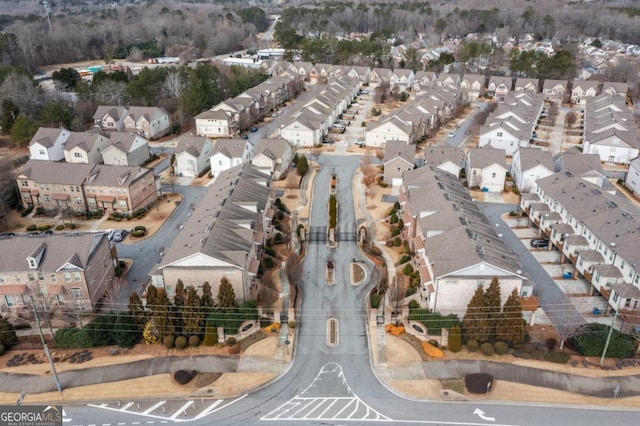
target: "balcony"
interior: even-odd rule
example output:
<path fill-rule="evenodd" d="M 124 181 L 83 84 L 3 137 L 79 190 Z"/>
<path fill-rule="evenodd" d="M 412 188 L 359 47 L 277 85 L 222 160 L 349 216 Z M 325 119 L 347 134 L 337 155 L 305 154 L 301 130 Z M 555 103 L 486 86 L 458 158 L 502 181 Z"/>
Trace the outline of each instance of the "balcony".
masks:
<path fill-rule="evenodd" d="M 611 290 L 605 286 L 601 286 L 599 290 L 599 292 L 605 300 L 609 300 Z"/>

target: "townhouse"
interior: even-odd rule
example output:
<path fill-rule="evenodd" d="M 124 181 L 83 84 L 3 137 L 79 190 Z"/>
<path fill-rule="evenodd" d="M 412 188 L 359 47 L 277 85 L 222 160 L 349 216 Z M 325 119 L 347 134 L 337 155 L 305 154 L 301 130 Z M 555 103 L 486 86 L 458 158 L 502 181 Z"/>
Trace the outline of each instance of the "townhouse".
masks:
<path fill-rule="evenodd" d="M 286 139 L 260 139 L 256 145 L 254 154 L 250 161 L 253 165 L 262 170 L 267 170 L 270 175 L 276 180 L 283 176 L 291 163 L 293 158 L 293 153 L 291 145 Z"/>
<path fill-rule="evenodd" d="M 187 287 L 191 285 L 200 291 L 205 281 L 211 285 L 213 295 L 217 294 L 220 281 L 224 276 L 230 281 L 234 289 L 237 301 L 242 302 L 255 297 L 259 281 L 258 271 L 266 235 L 270 230 L 270 222 L 273 216 L 270 174 L 249 163 L 244 163 L 221 172 L 212 185 L 208 187 L 206 192 L 170 245 L 166 250 L 161 262 L 151 272 L 151 285 L 165 288 L 170 298 L 175 295 L 175 285 L 180 278 Z"/>
<path fill-rule="evenodd" d="M 514 92 L 519 93 L 519 92 L 531 94 L 535 94 L 540 92 L 539 87 L 539 80 L 537 79 L 518 77 L 515 82 Z"/>
<path fill-rule="evenodd" d="M 599 88 L 601 83 L 596 80 L 574 80 L 572 86 L 570 102 L 574 104 L 585 104 L 586 98 L 595 96 L 599 94 Z"/>
<path fill-rule="evenodd" d="M 36 304 L 37 308 L 49 313 L 67 310 L 71 312 L 84 311 L 91 311 L 97 307 L 101 299 L 110 288 L 115 278 L 116 255 L 105 233 L 79 235 L 56 234 L 46 237 L 25 238 L 21 237 L 0 240 L 0 250 L 4 253 L 0 258 L 0 311 L 14 320 L 21 318 L 31 323 L 33 319 L 31 302 Z"/>
<path fill-rule="evenodd" d="M 511 175 L 517 188 L 521 193 L 528 192 L 535 192 L 537 188 L 537 180 L 555 173 L 553 161 L 551 153 L 537 148 L 519 148 L 513 156 L 511 167 Z"/>
<path fill-rule="evenodd" d="M 61 211 L 69 209 L 76 212 L 92 211 L 100 209 L 108 213 L 116 211 L 130 214 L 155 202 L 160 192 L 160 183 L 154 175 L 153 170 L 141 167 L 119 166 L 110 166 L 98 164 L 59 163 L 39 160 L 29 160 L 23 167 L 16 180 L 20 193 L 20 199 L 24 208 L 37 207 Z"/>
<path fill-rule="evenodd" d="M 169 113 L 161 107 L 152 107 L 132 106 L 128 107 L 110 106 L 99 106 L 93 116 L 94 125 L 102 130 L 123 132 L 125 131 L 137 134 L 149 139 L 160 137 L 170 132 Z"/>
<path fill-rule="evenodd" d="M 240 139 L 217 139 L 211 152 L 209 161 L 212 176 L 217 177 L 223 171 L 246 162 L 253 156 L 254 151 L 254 147 L 248 140 Z"/>
<path fill-rule="evenodd" d="M 30 159 L 39 160 L 60 161 L 64 159 L 64 147 L 71 133 L 70 131 L 63 128 L 52 128 L 40 127 L 36 132 L 29 144 Z"/>
<path fill-rule="evenodd" d="M 514 288 L 522 296 L 531 296 L 531 287 L 524 277 L 518 260 L 496 232 L 494 225 L 488 221 L 457 178 L 451 174 L 433 167 L 426 166 L 404 173 L 402 190 L 399 196 L 404 227 L 402 235 L 409 243 L 413 257 L 414 269 L 419 271 L 430 310 L 446 315 L 451 313 L 462 316 L 477 287 L 481 286 L 488 287 L 493 277 L 499 277 L 503 304 Z"/>
<path fill-rule="evenodd" d="M 491 76 L 488 83 L 487 90 L 487 94 L 495 99 L 496 101 L 501 102 L 504 100 L 511 91 L 513 82 L 511 77 L 497 76 Z"/>
<path fill-rule="evenodd" d="M 561 104 L 565 102 L 568 86 L 568 81 L 563 80 L 548 79 L 544 81 L 542 91 L 545 101 L 557 104 Z"/>
<path fill-rule="evenodd" d="M 90 163 L 95 164 L 103 162 L 103 157 L 102 153 L 111 143 L 108 135 L 100 131 L 90 131 L 88 132 L 71 132 L 67 140 L 63 150 L 64 156 L 64 160 L 69 163 Z"/>
<path fill-rule="evenodd" d="M 466 91 L 468 96 L 468 100 L 475 100 L 484 95 L 485 89 L 485 85 L 486 78 L 484 75 L 474 74 L 465 74 L 460 83 L 460 88 Z"/>
<path fill-rule="evenodd" d="M 402 141 L 394 140 L 386 141 L 384 148 L 384 164 L 383 181 L 396 187 L 402 186 L 402 176 L 404 172 L 414 169 L 416 164 L 416 146 L 413 144 L 408 144 Z"/>
<path fill-rule="evenodd" d="M 136 133 L 116 132 L 111 132 L 109 136 L 109 143 L 107 147 L 102 150 L 102 159 L 105 165 L 130 166 L 138 166 L 147 163 L 151 157 L 147 139 Z"/>
<path fill-rule="evenodd" d="M 587 99 L 584 115 L 585 129 L 583 139 L 583 154 L 596 154 L 600 157 L 600 161 L 604 162 L 628 165 L 632 159 L 638 157 L 640 150 L 640 129 L 635 125 L 632 112 L 626 107 L 624 98 L 602 95 Z"/>
<path fill-rule="evenodd" d="M 200 136 L 187 136 L 183 135 L 178 138 L 177 146 L 174 151 L 175 157 L 174 173 L 180 176 L 184 176 L 193 177 L 198 176 L 205 172 L 210 166 L 210 160 L 213 150 L 213 142 L 208 137 Z"/>
<path fill-rule="evenodd" d="M 460 177 L 461 172 L 464 168 L 465 162 L 465 154 L 464 149 L 450 146 L 426 146 L 424 149 L 424 156 L 425 164 L 433 168 L 435 167 L 456 177 Z"/>
<path fill-rule="evenodd" d="M 506 163 L 505 151 L 501 149 L 481 148 L 472 148 L 467 151 L 465 166 L 465 172 L 469 188 L 480 188 L 484 191 L 491 192 L 499 192 L 503 191 L 506 180 L 506 174 L 508 170 Z"/>
<path fill-rule="evenodd" d="M 538 180 L 538 190 L 522 198 L 520 207 L 561 252 L 563 261 L 567 258 L 573 265 L 573 277 L 583 276 L 590 284 L 589 294 L 600 294 L 607 300 L 610 310 L 630 314 L 628 318 L 636 320 L 632 323 L 626 323 L 627 327 L 640 325 L 637 320 L 640 303 L 640 253 L 637 248 L 640 237 L 640 215 L 637 209 L 626 200 L 581 177 L 568 172 L 561 172 Z"/>

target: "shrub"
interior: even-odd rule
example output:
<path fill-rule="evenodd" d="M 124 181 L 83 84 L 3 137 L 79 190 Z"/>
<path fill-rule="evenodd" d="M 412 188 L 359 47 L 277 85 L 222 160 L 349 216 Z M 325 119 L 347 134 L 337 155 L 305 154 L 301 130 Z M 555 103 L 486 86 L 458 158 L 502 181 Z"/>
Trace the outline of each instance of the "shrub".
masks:
<path fill-rule="evenodd" d="M 30 225 L 26 227 L 26 231 L 30 232 L 38 230 L 37 229 L 37 225 L 31 224 L 33 225 Z"/>
<path fill-rule="evenodd" d="M 284 241 L 284 237 L 282 233 L 277 233 L 274 237 L 274 243 L 277 244 L 282 244 Z"/>
<path fill-rule="evenodd" d="M 51 229 L 51 225 L 43 225 L 36 228 L 38 229 L 36 230 L 41 231 L 45 231 Z"/>
<path fill-rule="evenodd" d="M 405 263 L 411 260 L 411 256 L 407 255 L 403 255 L 400 260 L 399 263 L 400 265 Z"/>
<path fill-rule="evenodd" d="M 272 269 L 275 265 L 275 261 L 270 257 L 264 257 L 262 261 L 263 261 L 263 265 L 265 269 Z"/>
<path fill-rule="evenodd" d="M 418 321 L 425 325 L 430 335 L 439 336 L 442 329 L 451 329 L 452 326 L 459 323 L 459 319 L 455 314 L 451 314 L 444 316 L 438 313 L 433 313 L 426 309 L 415 309 L 409 312 L 409 320 Z"/>
<path fill-rule="evenodd" d="M 139 218 L 144 217 L 146 213 L 146 209 L 142 208 L 137 210 L 133 213 L 133 215 L 135 218 Z"/>
<path fill-rule="evenodd" d="M 517 216 L 517 212 L 515 211 L 510 211 L 509 214 L 510 218 L 511 217 Z"/>
<path fill-rule="evenodd" d="M 402 241 L 400 237 L 396 236 L 393 240 L 393 244 L 395 247 L 399 247 L 400 246 Z"/>
<path fill-rule="evenodd" d="M 486 342 L 481 345 L 480 346 L 480 350 L 482 354 L 486 356 L 490 356 L 495 354 L 495 350 L 494 345 L 488 342 Z"/>
<path fill-rule="evenodd" d="M 227 345 L 229 346 L 233 346 L 237 343 L 235 338 L 233 337 L 229 337 L 226 342 Z"/>
<path fill-rule="evenodd" d="M 5 351 L 5 346 L 2 344 L 0 344 L 0 356 L 4 355 Z"/>
<path fill-rule="evenodd" d="M 329 201 L 329 228 L 335 228 L 337 223 L 337 200 L 335 195 L 331 194 Z"/>
<path fill-rule="evenodd" d="M 185 349 L 188 343 L 187 338 L 183 336 L 178 336 L 175 340 L 175 347 L 180 350 L 181 350 Z"/>
<path fill-rule="evenodd" d="M 403 268 L 403 270 L 402 271 L 404 275 L 409 276 L 414 272 L 413 267 L 410 263 L 407 263 Z"/>
<path fill-rule="evenodd" d="M 421 342 L 421 345 L 424 352 L 429 356 L 433 358 L 443 358 L 444 356 L 444 352 L 431 344 L 427 342 Z"/>
<path fill-rule="evenodd" d="M 432 339 L 431 339 L 427 342 L 431 345 L 437 348 L 439 347 L 439 344 L 436 340 Z"/>
<path fill-rule="evenodd" d="M 558 344 L 558 340 L 552 337 L 551 338 L 547 338 L 545 341 L 545 345 L 550 352 L 553 351 L 554 351 Z"/>
<path fill-rule="evenodd" d="M 484 394 L 488 392 L 491 388 L 491 384 L 493 383 L 493 378 L 491 375 L 484 373 L 477 373 L 475 374 L 469 374 L 465 376 L 464 380 L 465 386 L 468 392 L 475 394 Z"/>
<path fill-rule="evenodd" d="M 175 336 L 171 335 L 168 335 L 163 338 L 163 345 L 166 349 L 170 349 L 173 348 L 175 341 Z"/>
<path fill-rule="evenodd" d="M 55 230 L 59 230 L 57 231 L 63 230 L 65 226 L 62 224 L 60 224 L 56 226 L 55 229 Z"/>
<path fill-rule="evenodd" d="M 394 237 L 398 236 L 401 232 L 402 231 L 398 228 L 396 228 L 391 231 L 391 236 Z"/>
<path fill-rule="evenodd" d="M 579 353 L 584 356 L 599 356 L 603 353 L 605 344 L 609 331 L 609 326 L 601 324 L 594 323 L 585 325 L 579 329 L 571 340 Z M 616 330 L 612 330 L 610 342 L 606 354 L 607 357 L 620 358 L 627 358 L 633 355 L 633 340 L 630 336 L 622 334 Z"/>
<path fill-rule="evenodd" d="M 141 225 L 137 225 L 139 226 L 135 226 L 134 231 L 145 231 L 146 233 L 146 227 Z"/>
<path fill-rule="evenodd" d="M 394 213 L 390 218 L 389 221 L 390 224 L 397 224 L 398 222 L 398 218 L 397 214 Z"/>
<path fill-rule="evenodd" d="M 197 335 L 193 335 L 189 337 L 188 342 L 188 343 L 190 347 L 195 347 L 199 346 L 200 342 L 200 338 Z"/>
<path fill-rule="evenodd" d="M 295 329 L 297 324 L 296 323 L 295 321 L 289 321 L 288 324 L 289 329 L 293 330 L 294 329 Z"/>
<path fill-rule="evenodd" d="M 379 247 L 373 246 L 370 251 L 372 255 L 376 256 L 380 256 L 382 253 Z"/>
<path fill-rule="evenodd" d="M 371 294 L 370 300 L 371 302 L 371 308 L 378 308 L 381 299 L 380 295 L 376 294 Z"/>
<path fill-rule="evenodd" d="M 478 350 L 479 346 L 479 344 L 477 340 L 471 339 L 467 341 L 467 348 L 469 352 L 474 352 Z"/>
<path fill-rule="evenodd" d="M 183 370 L 179 370 L 174 373 L 173 374 L 173 378 L 178 384 L 183 385 L 187 384 L 190 381 L 196 376 L 197 372 L 195 370 L 189 371 Z"/>
<path fill-rule="evenodd" d="M 86 331 L 86 330 L 74 328 L 63 328 L 56 331 L 54 335 L 54 341 L 58 349 L 69 349 L 88 348 L 92 346 L 91 341 Z"/>
<path fill-rule="evenodd" d="M 146 234 L 146 231 L 144 230 L 133 230 L 130 235 L 137 238 L 142 237 Z"/>
<path fill-rule="evenodd" d="M 417 287 L 413 286 L 410 286 L 406 289 L 405 293 L 405 297 L 408 297 L 416 293 L 417 291 Z"/>
<path fill-rule="evenodd" d="M 414 309 L 419 308 L 420 305 L 419 304 L 416 300 L 411 300 L 408 304 L 409 309 Z"/>
<path fill-rule="evenodd" d="M 544 354 L 544 360 L 551 362 L 562 364 L 567 364 L 569 361 L 571 357 L 569 353 L 563 352 L 549 352 Z"/>
<path fill-rule="evenodd" d="M 270 256 L 275 257 L 276 257 L 276 253 L 274 249 L 271 247 L 268 246 L 264 248 L 264 252 Z"/>
<path fill-rule="evenodd" d="M 403 325 L 398 325 L 398 326 L 391 324 L 387 324 L 385 327 L 385 331 L 395 336 L 398 336 L 405 333 L 405 329 Z"/>
<path fill-rule="evenodd" d="M 207 322 L 205 329 L 204 345 L 209 346 L 213 346 L 218 343 L 217 327 L 212 323 L 211 322 Z"/>
<path fill-rule="evenodd" d="M 498 355 L 504 355 L 508 352 L 509 348 L 508 344 L 504 342 L 500 341 L 499 341 L 494 344 L 495 349 L 495 353 Z"/>
<path fill-rule="evenodd" d="M 20 214 L 22 216 L 20 217 L 25 217 L 32 213 L 34 207 L 32 206 L 31 206 L 26 209 L 22 210 Z"/>
<path fill-rule="evenodd" d="M 451 329 L 449 334 L 448 343 L 448 350 L 454 353 L 460 352 L 462 346 L 461 335 L 461 331 L 460 326 L 454 325 Z"/>

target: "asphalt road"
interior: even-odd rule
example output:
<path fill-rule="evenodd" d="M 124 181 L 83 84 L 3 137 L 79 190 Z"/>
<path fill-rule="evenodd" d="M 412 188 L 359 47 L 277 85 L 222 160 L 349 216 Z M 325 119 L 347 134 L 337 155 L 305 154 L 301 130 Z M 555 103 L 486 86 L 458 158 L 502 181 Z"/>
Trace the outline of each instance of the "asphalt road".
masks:
<path fill-rule="evenodd" d="M 331 249 L 322 241 L 309 243 L 301 274 L 302 303 L 298 318 L 297 335 L 293 361 L 288 371 L 272 383 L 255 392 L 231 400 L 146 401 L 144 406 L 151 410 L 159 404 L 172 404 L 165 415 L 145 415 L 142 407 L 135 412 L 135 402 L 126 403 L 123 409 L 106 409 L 98 404 L 91 406 L 64 406 L 70 425 L 117 425 L 122 426 L 186 421 L 195 425 L 250 425 L 263 423 L 282 424 L 292 422 L 299 424 L 352 424 L 391 423 L 445 425 L 563 425 L 567 424 L 596 425 L 606 424 L 629 425 L 637 423 L 637 412 L 631 411 L 554 406 L 550 407 L 509 404 L 456 403 L 417 401 L 401 397 L 383 385 L 374 372 L 369 360 L 364 303 L 368 289 L 376 282 L 372 266 L 362 262 L 368 273 L 369 281 L 358 287 L 350 285 L 349 264 L 353 259 L 364 260 L 353 241 L 339 241 L 337 248 Z M 351 180 L 359 161 L 357 156 L 338 157 L 322 155 L 319 160 L 323 165 L 314 183 L 313 200 L 309 226 L 321 231 L 328 225 L 329 178 L 332 172 L 337 174 L 338 222 L 339 234 L 347 237 L 356 227 Z M 338 321 L 339 338 L 336 346 L 327 346 L 327 322 L 331 317 Z M 327 258 L 335 264 L 335 285 L 326 285 L 324 272 Z M 514 207 L 484 205 L 492 220 L 502 210 Z M 516 253 L 524 255 L 508 234 L 504 232 L 505 238 Z M 185 213 L 184 206 L 174 217 L 172 225 L 177 225 Z M 529 273 L 536 281 L 540 279 L 532 269 Z M 551 294 L 552 290 L 545 288 L 541 295 Z M 518 240 L 519 246 L 529 253 Z"/>

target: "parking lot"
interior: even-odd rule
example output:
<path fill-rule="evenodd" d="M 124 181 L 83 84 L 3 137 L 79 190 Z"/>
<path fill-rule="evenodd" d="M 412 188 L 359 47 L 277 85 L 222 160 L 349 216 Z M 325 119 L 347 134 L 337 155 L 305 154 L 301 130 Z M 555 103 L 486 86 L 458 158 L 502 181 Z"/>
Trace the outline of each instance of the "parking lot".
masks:
<path fill-rule="evenodd" d="M 588 322 L 597 322 L 609 325 L 611 320 L 609 315 L 602 315 L 609 303 L 601 296 L 589 296 L 589 289 L 590 285 L 585 278 L 578 276 L 574 280 L 573 275 L 575 267 L 567 258 L 560 264 L 561 253 L 555 246 L 550 250 L 546 248 L 533 248 L 530 243 L 531 239 L 540 238 L 536 228 L 526 225 L 523 219 L 506 219 L 505 221 L 523 244 L 530 252 L 557 286 L 566 296 L 579 313 L 583 315 Z M 547 323 L 548 319 L 543 315 L 536 314 L 536 323 Z M 594 316 L 594 308 L 601 313 Z M 565 278 L 565 273 L 570 273 L 571 277 Z"/>

